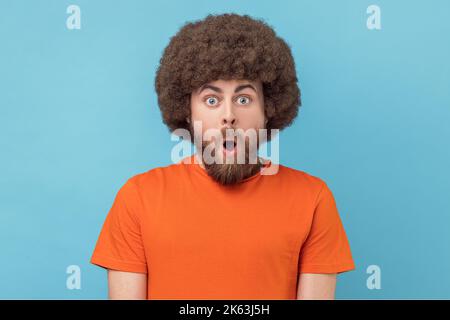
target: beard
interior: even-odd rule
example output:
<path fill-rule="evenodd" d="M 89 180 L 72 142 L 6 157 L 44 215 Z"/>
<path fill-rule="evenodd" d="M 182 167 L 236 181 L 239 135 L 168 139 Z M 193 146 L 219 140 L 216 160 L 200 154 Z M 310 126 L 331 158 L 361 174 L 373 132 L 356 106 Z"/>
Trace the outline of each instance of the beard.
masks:
<path fill-rule="evenodd" d="M 205 160 L 205 150 L 209 145 L 211 150 L 210 154 L 206 153 L 207 158 L 215 157 L 215 153 L 219 152 L 223 153 L 223 146 L 215 146 L 213 141 L 202 141 L 200 148 L 196 145 L 197 152 L 200 152 L 202 162 L 206 172 L 213 180 L 222 185 L 227 186 L 235 185 L 252 176 L 259 172 L 263 166 L 263 164 L 257 156 L 257 152 L 260 142 L 257 138 L 257 146 L 254 151 L 256 159 L 256 163 L 250 163 L 250 146 L 249 141 L 246 136 L 245 139 L 244 150 L 240 150 L 236 145 L 234 154 L 226 156 L 224 153 L 221 163 L 214 162 L 210 163 Z M 243 151 L 245 160 L 243 164 L 238 161 L 238 153 Z M 226 158 L 232 158 L 232 163 L 227 163 Z M 225 141 L 225 131 L 222 130 L 223 141 Z M 191 137 L 193 132 L 191 129 Z"/>

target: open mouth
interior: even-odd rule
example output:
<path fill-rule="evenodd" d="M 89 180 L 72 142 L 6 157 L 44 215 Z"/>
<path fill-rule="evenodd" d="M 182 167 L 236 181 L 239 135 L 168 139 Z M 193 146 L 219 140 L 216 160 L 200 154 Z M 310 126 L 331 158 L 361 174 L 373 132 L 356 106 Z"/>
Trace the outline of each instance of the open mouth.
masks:
<path fill-rule="evenodd" d="M 225 140 L 223 143 L 224 152 L 234 152 L 236 148 L 236 142 L 233 140 Z"/>

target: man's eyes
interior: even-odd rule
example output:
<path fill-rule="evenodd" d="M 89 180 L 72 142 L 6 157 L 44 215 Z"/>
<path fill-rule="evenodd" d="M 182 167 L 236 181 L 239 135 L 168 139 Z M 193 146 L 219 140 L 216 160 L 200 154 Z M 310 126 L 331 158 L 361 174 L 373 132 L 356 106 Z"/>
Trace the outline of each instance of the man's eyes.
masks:
<path fill-rule="evenodd" d="M 203 101 L 209 106 L 216 106 L 220 101 L 220 99 L 215 96 L 209 96 L 203 99 Z M 242 96 L 238 96 L 235 100 L 238 104 L 242 105 L 246 105 L 250 104 L 252 100 L 250 97 L 241 95 Z"/>
<path fill-rule="evenodd" d="M 210 106 L 212 106 L 216 105 L 219 101 L 217 97 L 206 97 L 208 98 L 204 99 L 205 103 Z"/>
<path fill-rule="evenodd" d="M 251 98 L 246 96 L 239 96 L 237 100 L 239 104 L 247 105 L 248 104 L 251 102 Z"/>

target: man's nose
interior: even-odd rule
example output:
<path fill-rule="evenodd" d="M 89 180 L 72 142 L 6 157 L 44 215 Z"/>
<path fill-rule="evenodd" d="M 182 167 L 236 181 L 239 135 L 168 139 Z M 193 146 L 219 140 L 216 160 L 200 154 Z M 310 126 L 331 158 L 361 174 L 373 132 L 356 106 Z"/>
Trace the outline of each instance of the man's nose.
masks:
<path fill-rule="evenodd" d="M 221 124 L 223 126 L 234 126 L 236 123 L 236 117 L 234 113 L 233 106 L 234 105 L 230 102 L 225 102 L 224 105 L 224 110 L 222 115 Z"/>

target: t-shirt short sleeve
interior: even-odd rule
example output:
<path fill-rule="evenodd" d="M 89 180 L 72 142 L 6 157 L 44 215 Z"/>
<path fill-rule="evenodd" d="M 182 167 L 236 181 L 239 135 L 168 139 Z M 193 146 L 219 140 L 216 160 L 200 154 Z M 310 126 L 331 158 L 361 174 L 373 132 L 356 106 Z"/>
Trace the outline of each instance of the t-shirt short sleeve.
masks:
<path fill-rule="evenodd" d="M 355 269 L 349 243 L 342 223 L 337 208 L 333 195 L 325 182 L 322 181 L 322 188 L 318 195 L 309 233 L 301 248 L 298 269 L 299 273 L 340 273 Z"/>
<path fill-rule="evenodd" d="M 93 253 L 90 262 L 103 268 L 129 272 L 147 273 L 147 264 L 145 256 L 145 252 L 141 235 L 140 220 L 140 200 L 137 187 L 130 179 L 119 190 L 104 222 Z"/>

